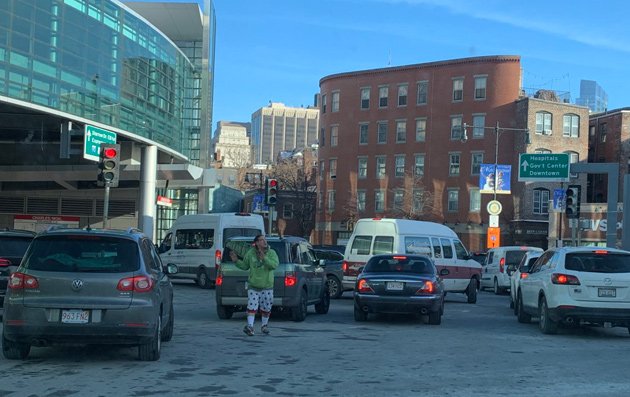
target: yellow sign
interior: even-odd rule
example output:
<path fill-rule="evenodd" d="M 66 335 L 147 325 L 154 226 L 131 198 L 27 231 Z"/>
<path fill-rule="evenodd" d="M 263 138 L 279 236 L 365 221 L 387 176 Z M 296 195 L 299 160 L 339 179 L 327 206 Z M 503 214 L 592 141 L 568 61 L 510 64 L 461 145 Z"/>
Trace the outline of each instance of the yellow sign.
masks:
<path fill-rule="evenodd" d="M 488 227 L 487 234 L 487 247 L 488 249 L 492 248 L 496 248 L 500 246 L 500 228 L 498 227 Z"/>

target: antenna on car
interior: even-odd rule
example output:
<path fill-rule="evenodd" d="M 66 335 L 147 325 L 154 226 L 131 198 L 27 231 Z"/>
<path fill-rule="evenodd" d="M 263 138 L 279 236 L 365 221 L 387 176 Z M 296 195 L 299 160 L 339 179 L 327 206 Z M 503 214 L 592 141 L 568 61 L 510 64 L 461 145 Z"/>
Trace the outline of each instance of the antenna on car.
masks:
<path fill-rule="evenodd" d="M 92 230 L 89 216 L 87 219 L 87 226 L 85 228 L 86 231 L 90 231 Z"/>

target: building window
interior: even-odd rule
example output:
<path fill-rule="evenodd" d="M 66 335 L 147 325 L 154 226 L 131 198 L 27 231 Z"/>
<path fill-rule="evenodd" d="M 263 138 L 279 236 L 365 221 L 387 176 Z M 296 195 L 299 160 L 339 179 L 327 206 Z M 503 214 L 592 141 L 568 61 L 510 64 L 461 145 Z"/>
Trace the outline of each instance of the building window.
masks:
<path fill-rule="evenodd" d="M 320 138 L 319 143 L 320 147 L 324 147 L 325 145 L 325 128 L 322 127 L 320 130 Z"/>
<path fill-rule="evenodd" d="M 377 143 L 382 144 L 387 142 L 387 122 L 378 122 L 377 125 Z"/>
<path fill-rule="evenodd" d="M 428 81 L 421 81 L 417 83 L 417 105 L 422 105 L 427 104 L 428 94 Z"/>
<path fill-rule="evenodd" d="M 448 189 L 447 192 L 448 201 L 447 208 L 448 212 L 457 212 L 459 209 L 458 201 L 459 199 L 459 191 L 456 189 Z"/>
<path fill-rule="evenodd" d="M 363 145 L 368 144 L 368 124 L 360 124 L 359 143 Z"/>
<path fill-rule="evenodd" d="M 385 209 L 385 194 L 383 190 L 376 190 L 375 193 L 375 211 L 378 212 L 383 212 Z"/>
<path fill-rule="evenodd" d="M 481 199 L 480 190 L 477 188 L 474 188 L 470 189 L 470 196 L 469 211 L 472 212 L 480 212 L 481 208 Z"/>
<path fill-rule="evenodd" d="M 485 115 L 473 115 L 473 130 L 472 135 L 473 139 L 477 139 L 484 138 L 485 122 Z"/>
<path fill-rule="evenodd" d="M 339 110 L 339 104 L 340 94 L 338 91 L 332 93 L 332 98 L 331 111 L 334 112 L 338 112 Z"/>
<path fill-rule="evenodd" d="M 416 126 L 415 131 L 416 141 L 419 142 L 424 142 L 426 139 L 426 118 L 418 118 L 420 119 L 416 119 Z"/>
<path fill-rule="evenodd" d="M 326 113 L 327 99 L 327 98 L 326 94 L 322 94 L 321 99 L 322 97 L 322 103 L 321 105 L 322 113 Z"/>
<path fill-rule="evenodd" d="M 569 151 L 564 153 L 567 153 L 569 156 L 569 163 L 572 164 L 577 164 L 579 161 L 579 153 L 571 151 Z M 578 176 L 579 175 L 575 173 L 571 173 L 570 176 L 572 178 L 577 178 Z"/>
<path fill-rule="evenodd" d="M 463 99 L 463 85 L 464 79 L 462 78 L 457 78 L 453 79 L 453 101 L 462 101 Z"/>
<path fill-rule="evenodd" d="M 366 205 L 366 192 L 363 190 L 358 190 L 357 193 L 357 212 L 361 213 L 365 211 Z"/>
<path fill-rule="evenodd" d="M 460 172 L 460 154 L 458 153 L 450 153 L 449 156 L 449 176 L 459 176 Z"/>
<path fill-rule="evenodd" d="M 286 219 L 292 219 L 293 217 L 294 208 L 292 203 L 285 203 L 283 206 L 283 218 Z"/>
<path fill-rule="evenodd" d="M 393 205 L 394 209 L 401 210 L 403 209 L 404 203 L 404 190 L 403 190 L 398 189 L 394 191 L 394 201 Z"/>
<path fill-rule="evenodd" d="M 379 107 L 383 108 L 388 106 L 388 87 L 386 86 L 382 86 L 384 87 L 379 87 Z"/>
<path fill-rule="evenodd" d="M 421 177 L 424 175 L 425 159 L 425 155 L 423 154 L 416 154 L 415 157 L 414 171 L 414 175 L 417 177 Z"/>
<path fill-rule="evenodd" d="M 420 212 L 423 210 L 424 204 L 424 190 L 422 189 L 414 189 L 413 192 L 413 211 L 416 212 Z"/>
<path fill-rule="evenodd" d="M 330 159 L 329 162 L 329 174 L 331 179 L 335 179 L 336 177 L 337 159 Z"/>
<path fill-rule="evenodd" d="M 363 179 L 367 178 L 367 174 L 368 160 L 367 158 L 359 158 L 358 161 L 358 177 L 359 179 Z"/>
<path fill-rule="evenodd" d="M 404 177 L 405 171 L 405 155 L 397 155 L 395 158 L 395 177 Z"/>
<path fill-rule="evenodd" d="M 552 131 L 552 114 L 548 112 L 536 112 L 536 134 L 540 134 L 551 135 Z"/>
<path fill-rule="evenodd" d="M 399 143 L 405 143 L 406 141 L 406 135 L 407 131 L 406 126 L 406 121 L 404 120 L 398 120 L 400 121 L 396 121 L 396 142 Z"/>
<path fill-rule="evenodd" d="M 487 77 L 485 76 L 476 76 L 475 79 L 475 100 L 481 100 L 486 99 L 486 93 Z"/>
<path fill-rule="evenodd" d="M 398 85 L 398 106 L 407 106 L 408 88 L 408 84 Z"/>
<path fill-rule="evenodd" d="M 333 212 L 335 209 L 335 191 L 333 190 L 329 190 L 331 191 L 328 191 L 328 204 L 327 208 L 329 212 Z"/>
<path fill-rule="evenodd" d="M 602 123 L 599 128 L 600 132 L 599 130 L 600 135 L 599 139 L 601 143 L 605 143 L 606 142 L 607 130 L 607 123 Z"/>
<path fill-rule="evenodd" d="M 563 137 L 570 137 L 575 138 L 579 137 L 579 123 L 580 119 L 578 115 L 572 114 L 567 114 L 563 116 Z"/>
<path fill-rule="evenodd" d="M 338 126 L 331 126 L 330 129 L 330 146 L 333 147 L 338 145 Z"/>
<path fill-rule="evenodd" d="M 325 169 L 325 163 L 322 159 L 322 161 L 320 161 L 320 180 L 322 180 L 324 179 Z"/>
<path fill-rule="evenodd" d="M 533 190 L 533 214 L 548 214 L 548 208 L 550 195 L 550 191 L 547 189 L 538 188 Z"/>
<path fill-rule="evenodd" d="M 451 116 L 451 140 L 460 140 L 462 137 L 462 118 L 461 114 L 456 116 Z"/>
<path fill-rule="evenodd" d="M 544 148 L 536 148 L 534 151 L 535 154 L 550 154 L 551 152 L 551 150 Z"/>
<path fill-rule="evenodd" d="M 362 88 L 361 91 L 361 109 L 369 109 L 370 103 L 370 88 Z"/>
<path fill-rule="evenodd" d="M 386 172 L 386 157 L 382 156 L 377 156 L 376 159 L 376 177 L 377 179 L 381 179 L 385 178 Z"/>
<path fill-rule="evenodd" d="M 323 208 L 323 192 L 321 191 L 319 191 L 317 195 L 317 207 L 318 211 L 321 211 Z"/>
<path fill-rule="evenodd" d="M 472 152 L 471 163 L 471 175 L 479 175 L 480 173 L 480 166 L 483 162 L 484 153 L 480 152 Z"/>

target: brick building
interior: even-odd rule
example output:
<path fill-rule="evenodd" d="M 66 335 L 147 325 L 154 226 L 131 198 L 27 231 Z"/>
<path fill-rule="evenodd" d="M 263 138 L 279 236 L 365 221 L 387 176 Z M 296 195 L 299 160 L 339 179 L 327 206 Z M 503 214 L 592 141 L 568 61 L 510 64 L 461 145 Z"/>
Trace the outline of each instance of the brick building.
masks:
<path fill-rule="evenodd" d="M 486 56 L 336 74 L 320 79 L 320 123 L 318 197 L 314 242 L 321 244 L 340 244 L 348 238 L 355 220 L 363 217 L 388 216 L 435 221 L 451 226 L 471 250 L 485 249 L 488 223 L 487 203 L 493 198 L 493 194 L 480 194 L 480 164 L 511 164 L 511 194 L 496 196 L 504 208 L 500 218 L 502 244 L 515 243 L 547 247 L 548 207 L 555 188 L 563 188 L 560 183 L 518 182 L 518 153 L 570 153 L 572 161 L 586 160 L 588 109 L 561 101 L 550 91 L 540 91 L 533 97 L 527 96 L 521 86 L 520 56 Z"/>

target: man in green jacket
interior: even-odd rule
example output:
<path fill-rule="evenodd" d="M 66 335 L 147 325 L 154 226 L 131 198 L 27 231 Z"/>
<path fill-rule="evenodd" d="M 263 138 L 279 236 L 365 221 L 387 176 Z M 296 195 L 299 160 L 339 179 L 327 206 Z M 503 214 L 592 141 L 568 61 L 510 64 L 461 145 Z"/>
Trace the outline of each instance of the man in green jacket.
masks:
<path fill-rule="evenodd" d="M 279 263 L 278 255 L 274 250 L 269 248 L 266 240 L 263 235 L 258 235 L 254 238 L 253 247 L 246 252 L 242 260 L 240 260 L 234 251 L 230 251 L 230 258 L 236 265 L 240 269 L 249 271 L 248 286 L 247 324 L 244 329 L 243 332 L 250 336 L 254 336 L 254 322 L 256 313 L 260 307 L 262 322 L 261 332 L 264 334 L 269 334 L 268 323 L 273 302 L 274 271 L 277 267 Z"/>

